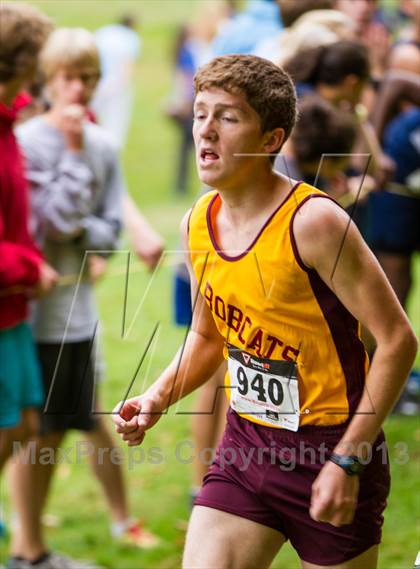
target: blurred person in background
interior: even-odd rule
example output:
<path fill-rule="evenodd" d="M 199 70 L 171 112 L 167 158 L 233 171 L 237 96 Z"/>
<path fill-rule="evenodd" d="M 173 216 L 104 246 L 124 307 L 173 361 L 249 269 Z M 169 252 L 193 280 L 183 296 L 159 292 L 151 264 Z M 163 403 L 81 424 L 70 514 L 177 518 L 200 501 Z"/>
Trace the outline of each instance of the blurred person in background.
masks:
<path fill-rule="evenodd" d="M 153 271 L 158 264 L 163 252 L 165 244 L 163 238 L 152 226 L 148 220 L 143 214 L 130 194 L 126 192 L 123 197 L 123 216 L 124 226 L 132 249 L 141 262 L 146 266 L 149 271 Z M 16 123 L 20 124 L 31 118 L 48 111 L 50 106 L 48 100 L 45 95 L 45 90 L 44 79 L 41 73 L 33 80 L 28 87 L 28 91 L 30 98 L 27 105 L 19 110 Z M 90 260 L 92 264 L 103 265 L 103 271 L 104 273 L 106 263 L 104 259 L 91 255 Z M 97 123 L 96 115 L 91 108 L 87 108 L 87 117 L 92 123 Z"/>
<path fill-rule="evenodd" d="M 415 0 L 399 0 L 398 9 L 399 20 L 396 26 L 394 23 L 394 29 L 397 28 L 397 36 L 400 41 L 413 42 L 419 44 L 420 42 L 420 4 Z"/>
<path fill-rule="evenodd" d="M 407 301 L 412 285 L 412 266 L 414 254 L 420 250 L 420 93 L 419 84 L 420 62 L 420 51 L 419 44 L 414 42 L 398 42 L 391 51 L 389 57 L 389 71 L 385 76 L 379 93 L 373 118 L 373 122 L 384 151 L 394 161 L 395 169 L 393 177 L 376 193 L 370 196 L 368 205 L 369 221 L 369 241 L 400 301 L 406 311 Z M 405 389 L 394 411 L 408 415 L 417 415 L 420 411 L 420 372 L 413 369 Z"/>
<path fill-rule="evenodd" d="M 41 65 L 46 78 L 46 91 L 50 106 L 47 112 L 24 123 L 18 128 L 18 138 L 24 152 L 31 192 L 33 228 L 38 241 L 51 263 L 69 282 L 59 287 L 44 300 L 38 301 L 33 312 L 33 325 L 47 398 L 41 421 L 41 433 L 35 440 L 35 461 L 18 460 L 12 465 L 11 490 L 18 523 L 12 542 L 12 556 L 8 564 L 9 569 L 25 569 L 31 563 L 42 569 L 82 568 L 86 565 L 48 550 L 42 532 L 41 517 L 51 484 L 55 464 L 39 461 L 43 448 L 57 449 L 70 429 L 76 429 L 85 433 L 94 450 L 90 457 L 92 469 L 103 489 L 112 516 L 111 533 L 114 538 L 134 546 L 147 547 L 156 544 L 156 538 L 130 516 L 120 464 L 107 453 L 99 459 L 97 449 L 114 448 L 114 442 L 108 427 L 101 415 L 95 392 L 95 375 L 97 371 L 94 346 L 98 320 L 93 290 L 93 281 L 102 272 L 103 266 L 86 261 L 86 251 L 98 251 L 99 259 L 117 247 L 122 221 L 122 200 L 125 188 L 118 161 L 118 153 L 108 134 L 88 119 L 88 106 L 99 78 L 99 56 L 92 34 L 81 28 L 65 28 L 54 31 L 41 53 Z"/>
<path fill-rule="evenodd" d="M 209 60 L 211 56 L 211 43 L 218 32 L 226 26 L 231 16 L 232 6 L 228 2 L 220 1 L 216 3 L 207 3 L 202 6 L 194 18 L 192 22 L 183 24 L 178 28 L 171 57 L 173 64 L 171 91 L 165 107 L 165 115 L 173 121 L 179 130 L 180 140 L 178 149 L 174 187 L 175 193 L 184 194 L 188 191 L 190 160 L 193 143 L 192 135 L 193 113 L 193 78 L 198 68 Z"/>
<path fill-rule="evenodd" d="M 270 37 L 276 37 L 283 28 L 281 21 L 280 11 L 276 0 L 247 0 L 244 9 L 236 14 L 232 19 L 223 26 L 219 33 L 215 38 L 212 47 L 212 56 L 216 56 L 230 54 L 252 54 L 259 42 Z"/>
<path fill-rule="evenodd" d="M 393 40 L 412 41 L 416 36 L 416 21 L 418 21 L 420 17 L 420 3 L 416 0 L 397 0 L 394 2 L 380 2 L 379 6 L 380 6 L 379 10 L 384 21 L 391 32 Z"/>
<path fill-rule="evenodd" d="M 193 77 L 198 66 L 198 53 L 192 35 L 191 26 L 184 24 L 178 29 L 173 57 L 173 66 L 172 89 L 169 100 L 165 109 L 166 116 L 174 121 L 174 124 L 178 127 L 180 140 L 178 146 L 175 181 L 174 188 L 176 193 L 183 194 L 187 193 L 189 176 L 189 161 L 193 145 L 192 132 Z"/>
<path fill-rule="evenodd" d="M 29 298 L 47 293 L 54 286 L 58 274 L 45 261 L 29 234 L 28 225 L 27 186 L 24 173 L 24 163 L 13 132 L 13 127 L 19 112 L 30 100 L 20 92 L 35 77 L 38 54 L 53 27 L 51 21 L 34 7 L 17 3 L 0 3 L 1 37 L 0 50 L 0 263 L 0 471 L 11 453 L 14 441 L 25 441 L 37 432 L 39 412 L 44 400 L 42 381 L 31 331 L 27 322 Z"/>
<path fill-rule="evenodd" d="M 267 38 L 264 38 L 258 42 L 253 50 L 253 54 L 267 59 L 274 62 L 281 53 L 284 46 L 288 46 L 288 42 L 284 39 L 288 32 L 297 21 L 305 14 L 317 10 L 331 10 L 333 6 L 333 0 L 301 0 L 297 2 L 294 0 L 276 0 L 280 10 L 281 21 L 284 28 L 280 30 L 277 34 Z"/>
<path fill-rule="evenodd" d="M 319 96 L 347 110 L 352 111 L 360 100 L 361 95 L 370 75 L 368 51 L 359 41 L 343 40 L 338 42 L 317 48 L 301 51 L 286 64 L 286 69 L 295 81 L 299 98 L 308 93 L 316 92 Z"/>
<path fill-rule="evenodd" d="M 260 46 L 260 50 L 257 49 L 255 54 L 270 60 L 283 68 L 294 57 L 302 51 L 316 48 L 321 46 L 335 43 L 341 40 L 350 40 L 355 38 L 353 21 L 344 14 L 336 10 L 310 10 L 293 23 L 293 25 L 283 31 L 275 42 L 271 42 L 270 46 Z"/>
<path fill-rule="evenodd" d="M 314 10 L 329 10 L 333 9 L 334 0 L 301 0 L 297 2 L 293 0 L 277 0 L 280 10 L 282 23 L 285 29 L 289 28 L 303 15 Z"/>
<path fill-rule="evenodd" d="M 100 124 L 110 133 L 119 149 L 123 149 L 126 143 L 130 125 L 134 96 L 133 83 L 136 63 L 140 55 L 142 44 L 141 39 L 136 31 L 137 23 L 134 14 L 126 14 L 121 17 L 118 23 L 108 25 L 96 31 L 95 40 L 100 54 L 101 70 L 101 78 L 92 106 Z"/>
<path fill-rule="evenodd" d="M 388 54 L 387 63 L 387 72 L 394 71 L 411 73 L 418 78 L 420 71 L 419 57 L 420 41 L 420 3 L 412 3 L 413 8 L 411 15 L 407 14 L 406 25 L 400 29 L 395 42 L 392 46 Z"/>
<path fill-rule="evenodd" d="M 282 152 L 276 159 L 274 169 L 292 179 L 302 180 L 308 184 L 315 185 L 324 191 L 344 207 L 348 207 L 355 199 L 354 189 L 349 184 L 345 173 L 350 161 L 350 156 L 356 137 L 356 128 L 351 115 L 338 109 L 332 104 L 316 95 L 309 95 L 302 100 L 298 107 L 299 111 L 299 117 L 291 136 L 286 152 Z"/>
<path fill-rule="evenodd" d="M 357 37 L 362 38 L 369 31 L 369 27 L 374 20 L 376 14 L 378 9 L 378 0 L 335 0 L 334 8 L 345 13 L 355 21 Z"/>
<path fill-rule="evenodd" d="M 355 24 L 357 38 L 366 45 L 369 50 L 372 80 L 375 83 L 380 83 L 385 70 L 387 53 L 390 46 L 391 38 L 390 31 L 383 17 L 378 0 L 335 0 L 335 9 L 339 10 L 352 18 Z"/>
<path fill-rule="evenodd" d="M 134 82 L 136 65 L 140 55 L 142 46 L 142 41 L 137 31 L 138 23 L 134 14 L 128 13 L 121 17 L 118 23 L 108 25 L 97 30 L 95 34 L 95 41 L 100 54 L 101 76 L 96 92 L 91 104 L 92 109 L 98 122 L 110 135 L 121 152 L 125 147 L 130 126 L 134 99 Z M 136 254 L 146 265 L 151 271 L 155 268 L 162 254 L 164 247 L 164 242 L 162 238 L 152 227 L 143 215 L 130 195 L 126 193 L 123 199 L 123 213 L 125 225 L 133 248 Z"/>
<path fill-rule="evenodd" d="M 372 247 L 377 251 L 379 259 L 402 305 L 406 307 L 407 298 L 411 285 L 411 268 L 412 253 L 420 249 L 420 167 L 420 107 L 413 105 L 404 105 L 401 100 L 400 111 L 395 116 L 390 118 L 383 131 L 382 142 L 384 150 L 395 162 L 396 168 L 393 180 L 380 192 L 371 198 L 373 208 Z"/>
<path fill-rule="evenodd" d="M 124 225 L 132 248 L 137 257 L 144 263 L 147 269 L 151 271 L 155 269 L 161 257 L 164 247 L 164 241 L 161 235 L 155 230 L 147 219 L 140 210 L 135 202 L 128 192 L 125 192 L 123 198 L 123 215 Z M 17 118 L 17 124 L 20 124 L 31 118 L 48 111 L 50 107 L 48 100 L 45 94 L 45 82 L 42 74 L 38 73 L 34 80 L 28 85 L 28 91 L 30 98 L 27 105 L 19 110 Z M 104 259 L 91 255 L 90 261 L 105 268 L 106 263 Z M 96 123 L 96 116 L 92 110 L 88 107 L 87 112 L 87 117 L 91 122 Z"/>
<path fill-rule="evenodd" d="M 287 63 L 285 67 L 297 84 L 298 95 L 302 97 L 306 94 L 314 92 L 337 107 L 352 114 L 358 133 L 352 153 L 348 175 L 357 177 L 350 184 L 359 184 L 361 196 L 366 197 L 368 193 L 378 187 L 390 174 L 392 166 L 382 151 L 372 126 L 364 109 L 360 104 L 364 90 L 370 79 L 369 49 L 358 41 L 343 40 L 338 42 L 310 50 L 305 50 L 299 53 Z M 366 234 L 367 228 L 366 212 L 363 202 L 359 199 L 357 205 L 353 211 L 354 219 L 362 233 Z"/>

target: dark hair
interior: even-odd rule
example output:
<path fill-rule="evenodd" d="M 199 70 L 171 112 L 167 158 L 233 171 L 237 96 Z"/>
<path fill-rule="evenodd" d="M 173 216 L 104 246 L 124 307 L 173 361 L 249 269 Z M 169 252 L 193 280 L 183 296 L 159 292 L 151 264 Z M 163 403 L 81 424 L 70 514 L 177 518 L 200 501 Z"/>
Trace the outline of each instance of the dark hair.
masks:
<path fill-rule="evenodd" d="M 323 154 L 349 154 L 353 147 L 356 135 L 356 128 L 351 115 L 336 108 L 330 103 L 316 95 L 311 95 L 304 98 L 299 106 L 299 117 L 291 137 L 294 151 L 294 156 L 298 165 L 313 162 L 318 162 Z"/>
<path fill-rule="evenodd" d="M 134 29 L 137 25 L 137 21 L 136 17 L 132 14 L 127 13 L 125 14 L 124 14 L 120 17 L 119 22 L 120 24 L 131 29 Z"/>
<path fill-rule="evenodd" d="M 327 9 L 329 10 L 333 9 L 333 0 L 276 0 L 280 8 L 281 16 L 281 20 L 285 28 L 289 27 L 301 16 L 307 12 L 314 10 L 322 10 Z"/>
<path fill-rule="evenodd" d="M 330 85 L 339 85 L 348 75 L 354 75 L 362 79 L 368 79 L 370 72 L 369 57 L 367 48 L 358 41 L 342 40 L 331 44 L 315 48 L 303 50 L 296 55 L 287 63 L 285 67 L 295 81 L 315 85 L 322 83 Z"/>
<path fill-rule="evenodd" d="M 277 128 L 283 128 L 285 132 L 285 141 L 289 136 L 296 120 L 296 95 L 294 86 L 288 74 L 273 63 L 260 57 L 249 55 L 228 55 L 215 58 L 198 70 L 194 79 L 195 94 L 201 91 L 212 88 L 220 88 L 231 93 L 243 93 L 248 103 L 258 114 L 261 120 L 261 127 L 263 133 Z"/>

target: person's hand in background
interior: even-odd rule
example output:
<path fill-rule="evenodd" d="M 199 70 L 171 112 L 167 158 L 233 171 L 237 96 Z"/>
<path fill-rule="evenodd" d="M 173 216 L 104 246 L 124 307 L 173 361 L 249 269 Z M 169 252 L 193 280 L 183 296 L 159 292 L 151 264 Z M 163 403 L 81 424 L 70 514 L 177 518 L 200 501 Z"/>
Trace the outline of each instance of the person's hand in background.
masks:
<path fill-rule="evenodd" d="M 47 263 L 42 260 L 39 269 L 39 278 L 33 289 L 30 289 L 30 296 L 37 298 L 47 295 L 56 284 L 58 280 L 59 276 L 57 272 Z"/>
<path fill-rule="evenodd" d="M 146 219 L 142 214 L 130 196 L 126 195 L 124 199 L 123 207 L 124 211 L 124 221 L 129 235 L 130 241 L 135 253 L 145 264 L 149 270 L 153 270 L 157 265 L 164 250 L 164 242 L 162 237 L 154 230 Z"/>
<path fill-rule="evenodd" d="M 88 273 L 90 282 L 95 283 L 104 276 L 107 270 L 108 264 L 107 259 L 99 255 L 90 254 L 88 257 Z"/>

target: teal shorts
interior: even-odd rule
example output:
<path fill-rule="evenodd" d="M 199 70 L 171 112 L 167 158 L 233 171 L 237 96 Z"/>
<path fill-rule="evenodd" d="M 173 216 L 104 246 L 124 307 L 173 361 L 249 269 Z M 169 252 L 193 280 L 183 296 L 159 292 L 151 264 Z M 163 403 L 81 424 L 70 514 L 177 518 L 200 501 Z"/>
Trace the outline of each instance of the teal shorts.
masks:
<path fill-rule="evenodd" d="M 20 424 L 22 409 L 33 407 L 38 408 L 44 404 L 44 393 L 36 350 L 29 325 L 25 322 L 12 328 L 0 331 L 0 428 L 9 428 Z"/>

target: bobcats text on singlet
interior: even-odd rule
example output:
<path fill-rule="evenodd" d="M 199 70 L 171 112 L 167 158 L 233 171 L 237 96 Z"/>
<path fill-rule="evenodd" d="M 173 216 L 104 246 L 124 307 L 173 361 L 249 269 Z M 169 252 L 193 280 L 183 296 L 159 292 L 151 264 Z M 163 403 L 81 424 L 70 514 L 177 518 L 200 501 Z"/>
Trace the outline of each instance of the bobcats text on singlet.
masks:
<path fill-rule="evenodd" d="M 214 229 L 221 202 L 219 194 L 213 191 L 200 198 L 193 208 L 189 222 L 189 246 L 193 269 L 200 287 L 200 291 L 212 313 L 216 325 L 228 346 L 239 349 L 258 360 L 279 360 L 296 362 L 299 393 L 300 425 L 333 425 L 345 422 L 356 409 L 363 390 L 367 366 L 367 358 L 359 333 L 359 324 L 315 271 L 305 266 L 300 257 L 293 233 L 294 216 L 301 214 L 300 206 L 309 199 L 321 198 L 329 199 L 323 192 L 305 183 L 298 183 L 266 222 L 252 244 L 243 252 L 220 251 Z M 269 424 L 253 415 L 240 413 L 243 417 L 258 423 Z M 230 398 L 230 380 L 228 372 L 226 379 L 227 393 Z"/>

